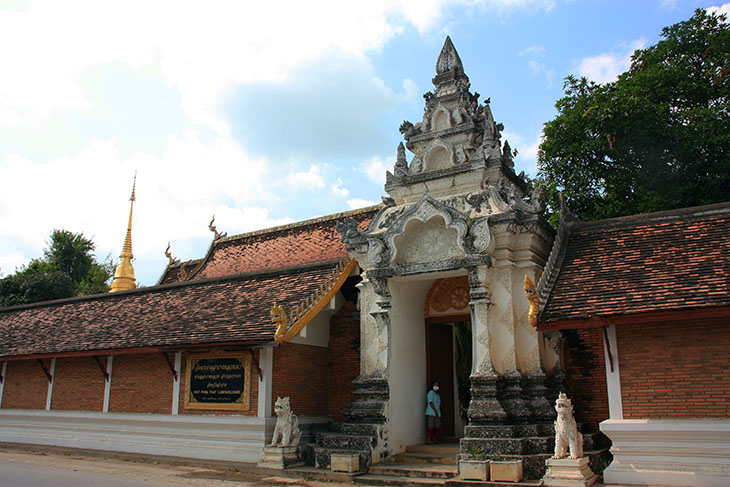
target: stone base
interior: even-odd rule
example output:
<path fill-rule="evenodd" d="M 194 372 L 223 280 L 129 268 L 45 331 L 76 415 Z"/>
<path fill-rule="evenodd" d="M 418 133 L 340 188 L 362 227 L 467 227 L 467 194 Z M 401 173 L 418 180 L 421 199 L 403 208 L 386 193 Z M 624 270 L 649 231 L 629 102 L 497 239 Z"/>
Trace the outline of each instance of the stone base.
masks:
<path fill-rule="evenodd" d="M 518 482 L 522 480 L 523 476 L 522 460 L 518 460 L 498 461 L 492 460 L 490 466 L 491 480 L 497 482 Z"/>
<path fill-rule="evenodd" d="M 465 460 L 458 460 L 459 478 L 465 480 L 475 480 L 483 482 L 489 480 L 490 466 L 489 460 Z"/>
<path fill-rule="evenodd" d="M 589 461 L 589 457 L 582 457 L 577 459 L 571 459 L 567 458 L 557 459 L 550 458 L 545 462 L 548 468 L 543 480 L 543 485 L 547 487 L 552 486 L 566 487 L 589 486 L 596 482 L 597 476 L 593 473 L 588 465 Z"/>
<path fill-rule="evenodd" d="M 257 463 L 257 467 L 282 470 L 288 468 L 304 465 L 304 462 L 300 460 L 298 452 L 298 447 L 294 446 L 287 447 L 269 446 L 264 447 L 264 454 L 261 460 Z"/>
<path fill-rule="evenodd" d="M 339 472 L 354 473 L 360 471 L 360 458 L 359 454 L 335 453 L 330 455 L 330 469 L 334 472 Z"/>

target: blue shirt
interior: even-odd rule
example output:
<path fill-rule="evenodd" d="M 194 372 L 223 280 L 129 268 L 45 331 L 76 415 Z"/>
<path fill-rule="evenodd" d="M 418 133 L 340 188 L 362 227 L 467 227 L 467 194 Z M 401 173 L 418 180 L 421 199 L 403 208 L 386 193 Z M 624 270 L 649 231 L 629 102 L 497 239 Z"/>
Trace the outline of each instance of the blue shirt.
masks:
<path fill-rule="evenodd" d="M 441 400 L 439 394 L 432 389 L 427 393 L 427 404 L 425 414 L 429 416 L 434 416 L 441 417 L 440 404 Z M 433 403 L 436 409 L 436 413 L 434 413 L 430 403 Z"/>

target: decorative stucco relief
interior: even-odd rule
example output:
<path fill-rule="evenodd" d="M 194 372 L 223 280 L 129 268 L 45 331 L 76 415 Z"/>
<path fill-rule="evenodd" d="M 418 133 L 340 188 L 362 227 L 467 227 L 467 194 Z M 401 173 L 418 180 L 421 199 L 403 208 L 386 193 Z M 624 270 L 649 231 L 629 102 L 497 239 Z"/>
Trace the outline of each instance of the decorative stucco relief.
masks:
<path fill-rule="evenodd" d="M 424 309 L 424 314 L 426 317 L 446 314 L 450 315 L 470 312 L 468 307 L 470 299 L 468 278 L 463 276 L 449 278 L 439 279 L 432 285 L 426 298 Z"/>
<path fill-rule="evenodd" d="M 435 217 L 425 222 L 415 222 L 406 234 L 400 239 L 396 239 L 397 257 L 396 261 L 397 265 L 430 262 L 451 258 L 463 257 L 464 253 L 455 244 L 458 236 L 456 230 L 447 228 L 440 217 Z"/>
<path fill-rule="evenodd" d="M 470 301 L 473 348 L 472 375 L 485 376 L 494 373 L 493 361 L 490 346 L 491 342 L 488 318 L 491 305 L 487 290 L 484 285 L 488 280 L 489 272 L 485 266 L 468 268 L 468 274 Z"/>
<path fill-rule="evenodd" d="M 360 375 L 364 377 L 370 377 L 378 375 L 378 364 L 378 328 L 375 319 L 370 315 L 370 311 L 374 308 L 375 303 L 374 294 L 371 283 L 366 278 L 357 286 L 360 290 L 360 306 L 361 310 L 360 333 L 360 342 L 361 356 Z"/>
<path fill-rule="evenodd" d="M 364 232 L 353 231 L 351 225 L 343 224 L 342 240 L 352 248 L 356 242 L 365 238 L 368 243 L 368 260 L 377 267 L 385 267 L 393 264 L 397 257 L 402 254 L 399 262 L 417 263 L 442 260 L 453 257 L 480 253 L 487 249 L 491 239 L 487 218 L 472 219 L 458 210 L 439 201 L 426 194 L 415 204 L 393 218 L 384 217 L 379 218 L 375 226 L 377 230 L 370 228 Z M 427 224 L 422 229 L 411 232 L 414 226 L 409 224 L 415 220 Z M 396 237 L 409 233 L 396 244 Z M 448 236 L 447 229 L 456 233 Z"/>

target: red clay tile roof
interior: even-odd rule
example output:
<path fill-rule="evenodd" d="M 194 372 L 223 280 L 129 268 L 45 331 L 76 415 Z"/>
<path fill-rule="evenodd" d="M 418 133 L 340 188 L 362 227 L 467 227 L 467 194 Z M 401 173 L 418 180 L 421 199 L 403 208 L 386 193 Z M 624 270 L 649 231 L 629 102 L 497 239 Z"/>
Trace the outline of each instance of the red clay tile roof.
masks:
<path fill-rule="evenodd" d="M 173 264 L 167 267 L 158 281 L 157 284 L 166 284 L 183 281 L 193 274 L 202 263 L 204 259 L 197 259 Z"/>
<path fill-rule="evenodd" d="M 573 222 L 562 225 L 541 284 L 541 310 L 539 316 L 540 323 L 635 313 L 677 310 L 701 307 L 730 306 L 730 203 L 705 206 L 592 222 Z"/>
<path fill-rule="evenodd" d="M 383 204 L 369 207 L 278 227 L 220 239 L 214 243 L 200 268 L 187 279 L 209 278 L 318 262 L 345 257 L 346 252 L 343 245 L 339 239 L 340 235 L 334 227 L 346 217 L 354 218 L 364 229 Z"/>
<path fill-rule="evenodd" d="M 0 329 L 2 333 L 0 344 L 0 357 L 122 349 L 141 347 L 183 346 L 199 344 L 271 342 L 276 328 L 269 315 L 271 306 L 276 301 L 288 310 L 302 301 L 332 273 L 335 263 L 331 261 L 314 266 L 296 267 L 229 277 L 179 283 L 10 308 L 0 310 Z"/>

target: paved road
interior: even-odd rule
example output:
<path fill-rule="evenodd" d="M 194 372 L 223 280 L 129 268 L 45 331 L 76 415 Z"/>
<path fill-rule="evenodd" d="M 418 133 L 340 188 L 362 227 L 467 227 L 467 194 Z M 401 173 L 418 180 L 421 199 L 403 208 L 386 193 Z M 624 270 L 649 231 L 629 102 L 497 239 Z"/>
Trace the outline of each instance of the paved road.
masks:
<path fill-rule="evenodd" d="M 267 477 L 228 471 L 218 471 L 186 466 L 175 466 L 70 454 L 22 451 L 4 448 L 0 448 L 0 487 L 199 487 L 245 487 L 297 485 L 311 487 L 336 487 L 337 483 L 323 483 L 282 478 Z"/>

